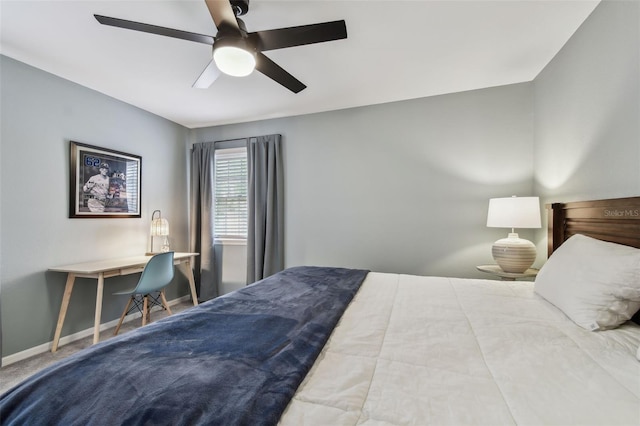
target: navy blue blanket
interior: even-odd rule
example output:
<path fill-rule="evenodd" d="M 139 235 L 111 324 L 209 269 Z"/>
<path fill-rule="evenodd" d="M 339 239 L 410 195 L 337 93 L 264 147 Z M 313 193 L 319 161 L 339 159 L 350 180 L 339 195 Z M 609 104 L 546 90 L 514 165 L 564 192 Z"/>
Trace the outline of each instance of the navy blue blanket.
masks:
<path fill-rule="evenodd" d="M 272 425 L 276 423 L 366 276 L 367 271 L 337 268 L 297 267 L 286 270 L 250 286 L 86 349 L 36 374 L 0 397 L 0 413 L 2 424 L 111 425 L 128 424 L 171 425 Z"/>

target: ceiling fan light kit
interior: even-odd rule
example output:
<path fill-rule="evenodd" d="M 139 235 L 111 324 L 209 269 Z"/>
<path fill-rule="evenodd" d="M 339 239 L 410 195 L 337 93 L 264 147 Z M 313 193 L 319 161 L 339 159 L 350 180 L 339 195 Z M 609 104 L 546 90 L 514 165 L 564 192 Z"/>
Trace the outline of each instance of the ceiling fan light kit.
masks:
<path fill-rule="evenodd" d="M 256 55 L 248 47 L 244 39 L 227 37 L 229 38 L 221 38 L 217 40 L 213 48 L 213 60 L 220 71 L 228 75 L 236 77 L 242 77 L 250 75 L 256 67 Z"/>
<path fill-rule="evenodd" d="M 219 32 L 215 37 L 143 23 L 98 15 L 94 15 L 100 24 L 138 31 L 212 45 L 213 50 L 212 59 L 193 85 L 194 88 L 207 88 L 217 79 L 221 72 L 230 76 L 242 77 L 250 75 L 255 69 L 296 94 L 304 89 L 305 85 L 262 53 L 265 51 L 337 40 L 347 38 L 346 25 L 344 20 L 253 32 L 247 32 L 244 22 L 237 17 L 248 12 L 250 0 L 205 0 L 206 5 Z"/>

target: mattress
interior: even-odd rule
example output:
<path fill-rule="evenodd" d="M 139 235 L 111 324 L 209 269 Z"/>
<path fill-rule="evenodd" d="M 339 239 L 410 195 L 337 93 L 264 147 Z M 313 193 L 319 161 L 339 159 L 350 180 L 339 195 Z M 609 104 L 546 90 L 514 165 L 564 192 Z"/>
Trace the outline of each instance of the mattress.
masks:
<path fill-rule="evenodd" d="M 68 424 L 267 425 L 477 425 L 640 425 L 640 361 L 635 357 L 640 343 L 640 326 L 630 322 L 612 330 L 592 332 L 577 326 L 561 311 L 534 293 L 533 283 L 400 275 L 334 268 L 302 267 L 289 269 L 250 286 L 88 348 L 41 371 L 0 397 L 2 424 L 36 424 L 46 417 L 48 424 Z"/>
<path fill-rule="evenodd" d="M 412 424 L 537 425 L 640 424 L 640 362 L 635 356 L 640 344 L 640 326 L 629 322 L 613 330 L 591 332 L 578 327 L 559 310 L 533 292 L 533 282 L 515 282 L 401 275 L 371 272 L 367 277 L 283 414 L 280 425 L 397 425 Z"/>

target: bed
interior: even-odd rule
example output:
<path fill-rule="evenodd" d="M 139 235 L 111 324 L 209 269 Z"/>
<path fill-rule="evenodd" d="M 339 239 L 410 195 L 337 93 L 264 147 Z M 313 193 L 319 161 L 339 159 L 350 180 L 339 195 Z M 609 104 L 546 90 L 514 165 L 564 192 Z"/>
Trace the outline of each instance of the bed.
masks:
<path fill-rule="evenodd" d="M 94 346 L 34 375 L 0 397 L 0 415 L 3 424 L 90 424 L 397 425 L 412 424 L 527 425 L 640 424 L 640 326 L 629 319 L 640 307 L 640 197 L 549 205 L 549 258 L 534 283 L 391 274 L 340 268 L 294 267 L 243 289 Z"/>

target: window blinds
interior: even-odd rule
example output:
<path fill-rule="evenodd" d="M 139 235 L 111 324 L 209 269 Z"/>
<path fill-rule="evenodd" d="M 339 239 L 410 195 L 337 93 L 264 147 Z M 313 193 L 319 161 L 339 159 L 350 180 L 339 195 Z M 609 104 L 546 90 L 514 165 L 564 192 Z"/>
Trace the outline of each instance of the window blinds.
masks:
<path fill-rule="evenodd" d="M 214 216 L 214 239 L 247 239 L 247 223 L 248 213 L 247 200 L 248 184 L 247 153 L 246 148 L 216 149 L 215 158 L 215 193 Z"/>

